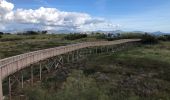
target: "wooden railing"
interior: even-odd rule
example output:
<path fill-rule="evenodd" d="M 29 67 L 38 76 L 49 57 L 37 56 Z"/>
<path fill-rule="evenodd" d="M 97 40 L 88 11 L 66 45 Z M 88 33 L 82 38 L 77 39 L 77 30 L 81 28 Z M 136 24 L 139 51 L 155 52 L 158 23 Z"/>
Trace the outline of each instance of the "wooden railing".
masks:
<path fill-rule="evenodd" d="M 120 39 L 122 40 L 108 41 L 92 42 L 87 42 L 75 44 L 63 46 L 52 48 L 41 50 L 31 52 L 15 56 L 3 59 L 0 60 L 0 92 L 2 91 L 2 85 L 1 83 L 3 79 L 12 74 L 22 69 L 23 69 L 31 64 L 33 64 L 42 60 L 55 56 L 63 54 L 76 50 L 83 48 L 96 46 L 100 46 L 113 45 L 125 43 L 130 42 L 136 42 L 141 40 L 139 39 Z M 2 96 L 2 93 L 0 93 L 0 96 Z M 1 98 L 0 100 L 2 100 Z"/>

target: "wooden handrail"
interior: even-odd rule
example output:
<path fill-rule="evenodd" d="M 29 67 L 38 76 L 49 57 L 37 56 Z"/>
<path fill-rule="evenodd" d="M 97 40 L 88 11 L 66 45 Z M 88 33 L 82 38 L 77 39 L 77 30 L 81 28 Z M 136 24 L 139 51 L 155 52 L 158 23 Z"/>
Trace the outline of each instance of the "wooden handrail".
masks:
<path fill-rule="evenodd" d="M 33 64 L 42 60 L 59 55 L 63 54 L 80 49 L 88 47 L 99 46 L 113 45 L 125 43 L 130 42 L 136 42 L 141 40 L 139 39 L 123 39 L 119 40 L 111 41 L 106 41 L 90 42 L 86 42 L 82 43 L 74 44 L 63 46 L 52 48 L 40 50 L 31 52 L 18 55 L 10 57 L 3 59 L 0 60 L 0 100 L 3 100 L 1 99 L 2 93 L 2 83 L 3 79 L 12 74 L 22 69 L 23 69 L 31 64 Z"/>

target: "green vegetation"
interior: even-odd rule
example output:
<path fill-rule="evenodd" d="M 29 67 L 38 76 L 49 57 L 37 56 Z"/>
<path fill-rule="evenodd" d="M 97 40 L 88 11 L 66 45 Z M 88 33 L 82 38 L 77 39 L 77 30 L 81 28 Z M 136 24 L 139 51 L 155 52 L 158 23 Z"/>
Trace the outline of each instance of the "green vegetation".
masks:
<path fill-rule="evenodd" d="M 121 51 L 117 53 L 106 53 L 98 55 L 92 55 L 73 64 L 72 65 L 68 64 L 65 65 L 65 71 L 70 73 L 66 74 L 60 70 L 56 72 L 52 73 L 53 74 L 48 76 L 40 83 L 36 83 L 34 87 L 27 86 L 23 89 L 25 97 L 30 98 L 27 100 L 169 100 L 170 98 L 170 56 L 170 42 L 160 42 L 159 44 L 151 45 L 140 45 L 136 47 L 132 47 L 127 50 Z"/>
<path fill-rule="evenodd" d="M 170 35 L 163 35 L 159 37 L 158 36 L 158 40 L 165 41 L 170 41 Z"/>
<path fill-rule="evenodd" d="M 120 35 L 120 40 L 121 38 L 124 39 L 129 39 L 142 38 L 143 34 L 139 33 L 124 33 Z"/>
<path fill-rule="evenodd" d="M 73 33 L 75 34 L 70 34 L 65 36 L 64 38 L 68 40 L 74 40 L 84 38 L 88 37 L 87 36 L 87 34 L 83 34 Z"/>
<path fill-rule="evenodd" d="M 122 34 L 117 37 L 112 38 L 108 38 L 103 34 L 98 33 L 90 35 L 78 34 L 46 34 L 46 32 L 36 33 L 32 32 L 28 32 L 28 34 L 20 34 L 16 35 L 2 34 L 0 36 L 0 59 L 3 58 L 23 53 L 32 51 L 64 45 L 88 41 L 113 40 L 118 39 L 122 39 L 141 38 L 144 44 L 137 47 L 133 47 L 126 51 L 122 51 L 117 53 L 107 53 L 99 55 L 93 55 L 81 60 L 78 62 L 71 65 L 66 63 L 65 68 L 66 73 L 61 70 L 58 70 L 48 75 L 43 79 L 42 83 L 37 82 L 34 87 L 27 85 L 22 89 L 15 87 L 15 94 L 23 94 L 30 100 L 169 100 L 170 98 L 170 47 L 170 35 L 155 36 L 147 34 L 136 34 L 130 33 Z M 4 93 L 7 94 L 7 87 L 8 85 L 6 81 Z M 29 75 L 29 70 L 28 72 L 24 72 L 27 80 Z M 20 98 L 16 97 L 17 98 L 13 100 L 17 100 Z M 35 71 L 36 73 L 39 71 Z"/>
<path fill-rule="evenodd" d="M 8 57 L 24 53 L 37 50 L 43 49 L 65 45 L 75 43 L 91 41 L 95 41 L 108 40 L 104 34 L 97 33 L 92 35 L 82 34 L 44 34 L 46 33 L 45 31 L 39 32 L 27 31 L 26 33 L 10 34 L 5 34 L 3 33 L 0 37 L 0 59 L 7 57 Z"/>
<path fill-rule="evenodd" d="M 97 33 L 95 35 L 97 39 L 106 39 L 106 35 L 105 34 Z"/>
<path fill-rule="evenodd" d="M 0 39 L 0 59 L 7 57 L 8 57 L 20 54 L 27 52 L 43 49 L 54 47 L 65 45 L 69 44 L 82 42 L 89 41 L 98 41 L 100 40 L 95 38 L 97 37 L 93 37 L 89 35 L 85 38 L 78 39 L 74 40 L 69 40 L 65 39 L 66 34 L 53 34 L 29 35 L 19 35 L 13 34 L 15 35 L 10 34 L 12 35 L 2 35 L 2 37 Z"/>
<path fill-rule="evenodd" d="M 19 35 L 40 35 L 47 34 L 47 31 L 28 31 L 21 33 L 16 33 Z"/>
<path fill-rule="evenodd" d="M 25 33 L 11 34 L 4 33 L 0 32 L 0 59 L 7 57 L 8 57 L 36 50 L 44 49 L 64 45 L 75 43 L 91 41 L 97 41 L 106 40 L 111 41 L 119 39 L 127 39 L 138 38 L 143 39 L 143 42 L 146 43 L 157 43 L 159 39 L 159 41 L 170 41 L 170 35 L 155 36 L 147 34 L 131 33 L 125 33 L 113 36 L 113 38 L 107 37 L 105 34 L 101 33 L 95 33 L 87 35 L 88 34 L 46 34 L 46 31 L 38 32 L 30 31 L 28 31 Z"/>
<path fill-rule="evenodd" d="M 155 36 L 145 33 L 146 34 L 142 35 L 142 43 L 147 44 L 151 44 L 158 43 L 158 38 Z"/>

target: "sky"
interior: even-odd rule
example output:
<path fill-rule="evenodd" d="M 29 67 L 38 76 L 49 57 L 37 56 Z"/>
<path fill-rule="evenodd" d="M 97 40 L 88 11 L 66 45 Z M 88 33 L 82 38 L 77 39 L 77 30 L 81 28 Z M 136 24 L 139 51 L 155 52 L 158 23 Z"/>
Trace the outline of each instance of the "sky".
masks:
<path fill-rule="evenodd" d="M 14 30 L 26 30 L 30 29 L 49 30 L 58 30 L 81 31 L 95 31 L 99 30 L 110 31 L 116 30 L 131 31 L 142 31 L 153 32 L 155 31 L 170 32 L 170 0 L 0 0 L 0 31 Z"/>

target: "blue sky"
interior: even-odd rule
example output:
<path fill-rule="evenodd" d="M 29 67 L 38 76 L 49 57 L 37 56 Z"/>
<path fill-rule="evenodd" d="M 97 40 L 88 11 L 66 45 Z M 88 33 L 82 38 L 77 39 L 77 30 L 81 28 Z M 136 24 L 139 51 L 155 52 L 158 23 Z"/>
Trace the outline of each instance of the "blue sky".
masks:
<path fill-rule="evenodd" d="M 41 8 L 39 7 L 50 8 L 54 8 L 61 11 L 70 12 L 84 13 L 89 15 L 91 18 L 95 19 L 101 19 L 105 21 L 103 25 L 105 29 L 108 30 L 106 29 L 112 30 L 111 28 L 106 28 L 108 27 L 104 26 L 107 23 L 113 24 L 114 27 L 113 30 L 117 29 L 128 31 L 148 31 L 152 32 L 153 31 L 157 31 L 170 32 L 170 0 L 7 0 L 7 2 L 11 2 L 15 6 L 13 10 L 14 11 L 15 11 L 20 8 L 25 9 L 31 9 L 35 10 Z M 89 25 L 81 25 L 81 27 L 87 27 L 83 29 L 89 29 Z M 101 26 L 102 28 L 102 25 L 96 25 L 96 27 L 100 26 L 100 27 L 96 29 L 100 29 Z M 54 29 L 55 27 L 59 28 L 56 26 L 51 29 Z M 11 24 L 10 27 L 12 26 Z"/>

